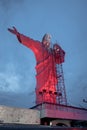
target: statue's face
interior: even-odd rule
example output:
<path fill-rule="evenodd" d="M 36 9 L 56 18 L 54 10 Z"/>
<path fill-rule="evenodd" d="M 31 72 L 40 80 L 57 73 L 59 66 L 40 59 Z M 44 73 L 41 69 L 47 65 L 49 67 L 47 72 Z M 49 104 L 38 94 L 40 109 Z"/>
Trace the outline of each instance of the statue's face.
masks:
<path fill-rule="evenodd" d="M 43 45 L 47 48 L 51 47 L 50 46 L 50 43 L 47 41 L 43 41 Z"/>
<path fill-rule="evenodd" d="M 43 45 L 47 48 L 51 47 L 50 46 L 51 39 L 51 35 L 49 34 L 45 34 L 42 41 Z"/>

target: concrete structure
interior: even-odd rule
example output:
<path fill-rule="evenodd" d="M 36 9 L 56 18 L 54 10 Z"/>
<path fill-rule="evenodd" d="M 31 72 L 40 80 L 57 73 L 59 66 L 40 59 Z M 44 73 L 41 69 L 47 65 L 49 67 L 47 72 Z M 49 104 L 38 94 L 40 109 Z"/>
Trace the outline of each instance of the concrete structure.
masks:
<path fill-rule="evenodd" d="M 65 124 L 66 126 L 70 126 L 72 122 L 77 121 L 87 121 L 87 109 L 84 109 L 75 107 L 62 105 L 58 104 L 44 103 L 42 104 L 40 104 L 34 107 L 33 108 L 33 109 L 37 109 L 41 111 L 40 112 L 41 123 L 44 124 L 47 122 L 48 125 L 50 125 L 50 123 L 54 125 L 58 124 L 59 123 Z"/>
<path fill-rule="evenodd" d="M 36 125 L 40 124 L 40 111 L 36 110 L 29 109 L 17 108 L 10 107 L 4 106 L 0 106 L 0 123 L 5 123 L 20 124 L 38 124 Z"/>
<path fill-rule="evenodd" d="M 22 124 L 31 125 L 29 124 L 34 125 L 50 125 L 54 126 L 59 125 L 66 126 L 70 127 L 72 122 L 81 121 L 86 121 L 87 123 L 87 110 L 85 109 L 78 108 L 74 107 L 66 106 L 55 104 L 44 103 L 33 107 L 30 109 L 16 108 L 4 106 L 0 106 L 0 124 L 20 124 L 24 125 Z"/>
<path fill-rule="evenodd" d="M 51 118 L 55 118 L 58 119 L 56 118 L 62 119 L 77 120 L 86 120 L 87 122 L 87 110 L 86 109 L 82 109 L 80 108 L 67 106 L 61 105 L 51 104 L 46 103 L 42 104 L 41 114 L 41 118 L 47 117 Z"/>

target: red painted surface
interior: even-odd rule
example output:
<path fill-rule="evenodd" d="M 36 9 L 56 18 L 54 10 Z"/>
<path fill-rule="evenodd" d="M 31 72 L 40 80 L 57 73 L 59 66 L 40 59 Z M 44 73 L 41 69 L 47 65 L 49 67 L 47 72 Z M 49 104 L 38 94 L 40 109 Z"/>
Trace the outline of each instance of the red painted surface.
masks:
<path fill-rule="evenodd" d="M 58 80 L 56 68 L 56 64 L 60 64 L 65 61 L 64 60 L 65 53 L 61 47 L 59 45 L 55 44 L 52 49 L 48 48 L 47 49 L 46 42 L 44 45 L 42 42 L 36 41 L 24 35 L 19 33 L 19 31 L 18 33 L 15 27 L 12 31 L 12 29 L 8 29 L 11 33 L 16 34 L 17 37 L 20 43 L 21 43 L 33 51 L 34 54 L 36 59 L 36 73 L 37 71 L 36 80 L 37 81 L 36 88 L 36 104 L 38 104 L 44 102 L 57 103 L 56 99 L 57 95 L 57 90 L 56 86 L 58 82 Z"/>
<path fill-rule="evenodd" d="M 57 104 L 47 103 L 44 103 L 37 105 L 32 108 L 34 109 L 41 110 L 41 114 L 40 112 L 41 118 L 46 118 L 47 116 L 47 118 L 62 119 L 76 120 L 81 121 L 79 120 L 87 121 L 87 109 L 80 108 L 72 106 L 68 106 Z"/>
<path fill-rule="evenodd" d="M 60 64 L 60 63 L 64 62 L 64 55 L 65 55 L 64 51 L 60 48 L 59 48 L 61 52 L 62 53 L 63 53 L 62 57 L 61 57 L 60 53 L 55 53 L 57 52 L 51 49 L 49 50 L 46 48 L 44 46 L 41 42 L 37 41 L 34 40 L 21 34 L 20 33 L 20 37 L 21 43 L 29 48 L 34 52 L 37 63 L 36 66 L 36 73 L 37 71 L 36 79 L 37 83 L 36 88 L 36 102 L 37 104 L 43 102 L 47 102 L 56 103 L 56 96 L 57 96 L 55 92 L 56 92 L 57 77 L 56 70 L 56 64 Z M 60 57 L 63 58 L 60 61 Z"/>

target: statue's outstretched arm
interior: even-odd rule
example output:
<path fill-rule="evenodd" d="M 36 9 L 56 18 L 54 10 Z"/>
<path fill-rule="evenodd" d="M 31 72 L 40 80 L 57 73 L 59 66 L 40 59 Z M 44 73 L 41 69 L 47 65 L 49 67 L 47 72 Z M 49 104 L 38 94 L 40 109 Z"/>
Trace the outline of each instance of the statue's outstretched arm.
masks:
<path fill-rule="evenodd" d="M 17 36 L 18 41 L 29 48 L 35 53 L 39 50 L 40 46 L 40 42 L 32 39 L 32 38 L 26 36 L 18 32 L 18 30 L 14 27 L 12 28 L 8 28 L 8 31 Z"/>
<path fill-rule="evenodd" d="M 11 28 L 13 29 L 9 28 L 8 27 L 8 31 L 16 35 L 16 36 L 20 34 L 19 33 L 15 27 Z"/>
<path fill-rule="evenodd" d="M 16 35 L 19 41 L 20 42 L 21 42 L 20 35 L 20 34 L 14 26 L 13 26 L 12 30 L 11 28 L 8 28 L 8 31 Z"/>

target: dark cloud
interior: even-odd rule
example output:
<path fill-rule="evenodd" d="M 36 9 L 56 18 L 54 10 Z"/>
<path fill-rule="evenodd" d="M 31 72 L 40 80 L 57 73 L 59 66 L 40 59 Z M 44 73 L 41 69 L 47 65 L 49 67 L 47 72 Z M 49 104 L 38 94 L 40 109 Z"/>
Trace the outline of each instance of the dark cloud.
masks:
<path fill-rule="evenodd" d="M 0 92 L 0 105 L 5 105 L 13 107 L 19 107 L 20 109 L 20 107 L 24 108 L 28 108 L 33 107 L 31 106 L 35 104 L 35 98 L 34 94 L 30 95 L 30 94 L 21 93 L 20 95 L 20 93 L 16 94 L 18 93 L 4 92 L 4 95 L 3 92 Z"/>

